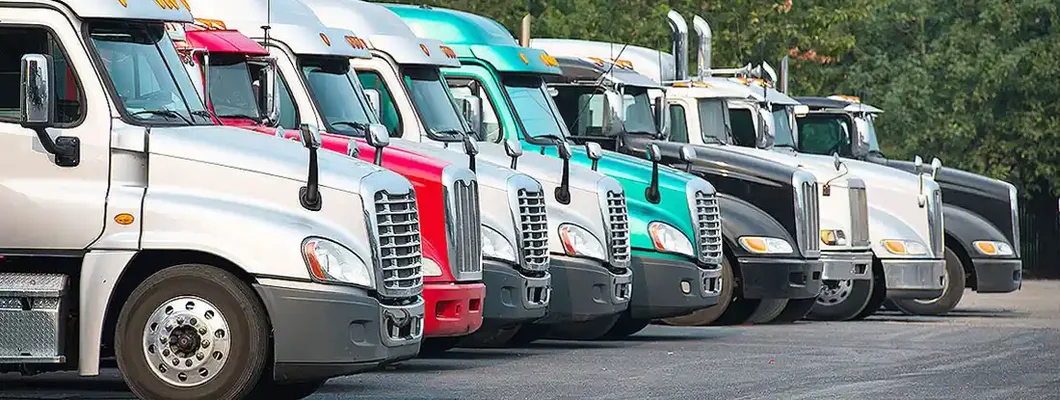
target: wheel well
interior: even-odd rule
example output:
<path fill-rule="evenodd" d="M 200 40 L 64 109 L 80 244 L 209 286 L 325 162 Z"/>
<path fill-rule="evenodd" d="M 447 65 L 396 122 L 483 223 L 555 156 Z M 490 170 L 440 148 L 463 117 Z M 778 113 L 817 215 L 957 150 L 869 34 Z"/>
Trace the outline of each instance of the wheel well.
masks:
<path fill-rule="evenodd" d="M 138 253 L 133 258 L 120 277 L 112 293 L 105 316 L 101 340 L 101 357 L 109 357 L 114 355 L 114 335 L 118 317 L 125 303 L 136 287 L 148 277 L 157 272 L 170 267 L 186 264 L 203 264 L 222 269 L 233 274 L 248 285 L 255 283 L 254 278 L 234 263 L 226 259 L 213 254 L 203 252 L 187 250 L 145 250 Z"/>
<path fill-rule="evenodd" d="M 730 263 L 733 274 L 736 279 L 742 279 L 742 277 L 739 266 L 738 258 L 733 254 L 732 249 L 735 243 L 727 237 L 723 237 L 723 256 L 728 259 L 729 263 Z"/>
<path fill-rule="evenodd" d="M 953 251 L 957 256 L 960 261 L 965 272 L 966 279 L 966 283 L 965 287 L 971 288 L 977 290 L 977 279 L 974 267 L 969 254 L 958 239 L 950 234 L 946 234 L 944 242 L 946 248 Z"/>

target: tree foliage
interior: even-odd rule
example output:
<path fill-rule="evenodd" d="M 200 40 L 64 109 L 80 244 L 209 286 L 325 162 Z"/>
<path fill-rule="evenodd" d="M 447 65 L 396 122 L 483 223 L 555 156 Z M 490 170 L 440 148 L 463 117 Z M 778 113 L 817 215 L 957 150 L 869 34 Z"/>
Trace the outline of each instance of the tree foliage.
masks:
<path fill-rule="evenodd" d="M 689 19 L 696 13 L 710 22 L 714 36 L 714 67 L 732 67 L 764 59 L 775 66 L 783 55 L 792 55 L 792 92 L 797 95 L 855 94 L 886 111 L 877 128 L 885 151 L 890 157 L 908 159 L 915 154 L 940 157 L 945 164 L 1013 182 L 1025 190 L 1037 193 L 1060 193 L 1060 104 L 1060 35 L 1052 22 L 1060 22 L 1056 0 L 748 0 L 710 1 L 675 0 L 655 2 L 631 0 L 425 0 L 427 4 L 472 12 L 496 19 L 516 34 L 524 14 L 534 15 L 533 36 L 610 41 L 668 50 L 670 37 L 664 15 L 673 8 Z"/>

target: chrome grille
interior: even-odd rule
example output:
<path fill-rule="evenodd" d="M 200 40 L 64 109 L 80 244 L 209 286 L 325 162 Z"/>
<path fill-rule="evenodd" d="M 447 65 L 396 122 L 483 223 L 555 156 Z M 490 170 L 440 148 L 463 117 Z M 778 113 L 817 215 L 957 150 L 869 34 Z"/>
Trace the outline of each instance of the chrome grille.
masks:
<path fill-rule="evenodd" d="M 399 297 L 416 295 L 422 291 L 420 228 L 415 193 L 411 191 L 400 194 L 393 194 L 382 190 L 376 192 L 374 196 L 375 245 L 376 259 L 382 274 L 380 291 L 381 295 Z"/>
<path fill-rule="evenodd" d="M 722 239 L 720 210 L 716 194 L 697 190 L 693 195 L 694 202 L 693 219 L 696 230 L 696 239 L 700 261 L 710 264 L 720 264 L 722 255 Z"/>
<path fill-rule="evenodd" d="M 810 173 L 800 170 L 793 175 L 793 186 L 795 190 L 795 215 L 796 237 L 800 249 L 804 256 L 811 257 L 819 257 L 820 245 L 819 211 L 817 181 Z"/>
<path fill-rule="evenodd" d="M 623 268 L 628 267 L 630 260 L 630 238 L 628 220 L 628 212 L 624 192 L 620 191 L 612 191 L 610 190 L 606 192 L 606 213 L 605 222 L 609 239 L 609 243 L 610 261 L 613 266 Z"/>
<path fill-rule="evenodd" d="M 942 257 L 944 252 L 944 235 L 943 220 L 942 197 L 942 193 L 940 189 L 934 189 L 931 194 L 928 203 L 928 219 L 930 242 L 931 250 L 936 257 Z"/>
<path fill-rule="evenodd" d="M 867 207 L 867 192 L 865 186 L 858 187 L 851 185 L 849 192 L 850 209 L 851 219 L 851 246 L 867 246 L 871 244 L 869 234 L 869 227 Z"/>
<path fill-rule="evenodd" d="M 523 269 L 537 271 L 543 271 L 548 269 L 549 262 L 548 233 L 546 214 L 546 205 L 543 190 L 532 191 L 525 188 L 520 188 L 517 193 L 516 200 L 516 205 L 520 238 L 519 249 L 523 259 Z"/>
<path fill-rule="evenodd" d="M 465 170 L 465 176 L 457 177 L 448 174 L 448 169 L 445 181 L 445 191 L 446 227 L 449 265 L 455 279 L 459 281 L 473 281 L 482 279 L 482 261 L 481 229 L 478 188 L 476 179 L 470 170 Z"/>

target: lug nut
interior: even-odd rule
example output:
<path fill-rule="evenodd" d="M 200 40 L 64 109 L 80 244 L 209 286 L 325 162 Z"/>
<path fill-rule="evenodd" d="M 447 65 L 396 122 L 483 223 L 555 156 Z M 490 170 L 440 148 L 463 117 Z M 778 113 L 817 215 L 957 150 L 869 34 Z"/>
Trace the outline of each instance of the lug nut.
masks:
<path fill-rule="evenodd" d="M 197 321 L 198 322 L 196 318 L 191 318 L 189 322 L 191 326 L 192 325 L 197 325 Z"/>
<path fill-rule="evenodd" d="M 172 361 L 173 366 L 178 366 L 179 364 L 179 359 L 175 358 Z"/>
<path fill-rule="evenodd" d="M 168 357 L 170 354 L 170 350 L 168 349 L 164 349 L 162 353 L 164 355 L 162 356 Z"/>
<path fill-rule="evenodd" d="M 202 352 L 198 352 L 196 355 L 196 358 L 199 360 L 203 360 L 205 356 L 204 355 Z"/>
<path fill-rule="evenodd" d="M 205 348 L 209 347 L 210 346 L 210 342 L 207 340 L 203 340 L 201 344 L 202 347 Z"/>
<path fill-rule="evenodd" d="M 185 366 L 187 367 L 191 367 L 193 362 L 192 361 L 191 359 L 187 359 L 185 362 Z"/>
<path fill-rule="evenodd" d="M 205 335 L 207 333 L 207 329 L 204 327 L 200 327 L 198 331 L 200 335 Z"/>
<path fill-rule="evenodd" d="M 168 341 L 168 337 L 166 336 L 161 336 L 159 339 L 162 344 L 166 344 Z"/>

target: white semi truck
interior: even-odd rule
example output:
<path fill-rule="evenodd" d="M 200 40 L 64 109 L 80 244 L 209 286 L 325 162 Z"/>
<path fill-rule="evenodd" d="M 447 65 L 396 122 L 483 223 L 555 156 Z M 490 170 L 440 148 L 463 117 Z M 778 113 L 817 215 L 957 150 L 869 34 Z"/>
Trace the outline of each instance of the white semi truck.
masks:
<path fill-rule="evenodd" d="M 315 391 L 329 378 L 373 368 L 382 363 L 413 357 L 419 350 L 423 324 L 418 215 L 410 182 L 395 173 L 338 154 L 318 153 L 319 137 L 313 125 L 301 126 L 303 145 L 238 129 L 213 126 L 165 31 L 164 22 L 191 22 L 186 2 L 34 0 L 0 3 L 0 81 L 11 96 L 0 108 L 0 140 L 3 150 L 0 179 L 0 373 L 75 370 L 82 376 L 98 376 L 102 359 L 113 359 L 134 394 L 146 399 L 241 399 L 256 390 L 273 398 L 301 397 Z M 379 242 L 393 243 L 403 258 L 381 263 Z M 402 221 L 408 229 L 398 237 L 378 226 Z"/>

